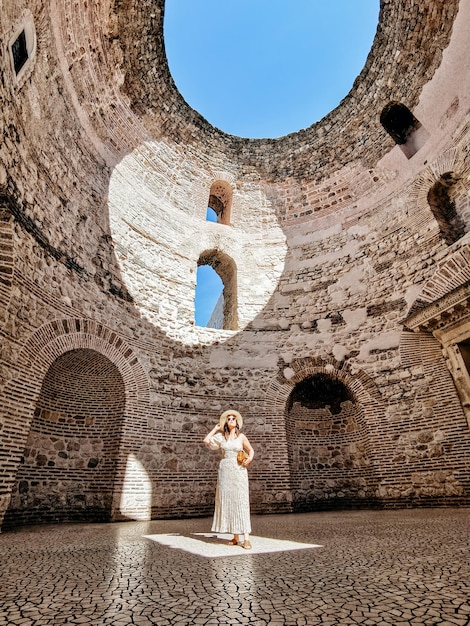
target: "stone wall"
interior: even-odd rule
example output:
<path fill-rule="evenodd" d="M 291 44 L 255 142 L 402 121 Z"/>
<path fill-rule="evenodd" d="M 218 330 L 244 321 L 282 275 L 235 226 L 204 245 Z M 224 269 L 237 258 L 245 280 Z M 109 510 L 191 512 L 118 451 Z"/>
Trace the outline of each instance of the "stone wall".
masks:
<path fill-rule="evenodd" d="M 252 509 L 265 512 L 348 506 L 412 506 L 435 504 L 469 504 L 470 434 L 465 413 L 438 340 L 432 331 L 405 327 L 407 316 L 469 281 L 468 239 L 470 204 L 468 34 L 469 8 L 465 2 L 382 2 L 379 29 L 367 63 L 349 95 L 331 114 L 310 128 L 274 141 L 230 137 L 212 127 L 185 104 L 170 78 L 163 49 L 163 0 L 151 3 L 52 2 L 4 3 L 0 17 L 3 48 L 0 56 L 3 138 L 0 147 L 0 469 L 0 508 L 8 526 L 34 521 L 78 519 L 146 519 L 153 517 L 209 515 L 212 511 L 218 458 L 200 443 L 221 412 L 231 405 L 241 411 L 257 456 L 250 472 Z M 194 326 L 195 273 L 201 256 L 223 264 L 237 298 L 237 325 L 224 330 Z M 405 103 L 428 132 L 426 143 L 409 159 L 380 126 L 380 111 L 391 100 Z M 340 382 L 349 394 L 339 413 L 290 405 L 295 387 L 318 374 Z M 13 75 L 7 45 L 23 23 L 35 25 L 36 49 L 21 80 Z M 436 198 L 429 204 L 430 190 L 451 180 L 446 198 L 463 225 L 454 242 L 436 218 Z M 230 223 L 206 223 L 205 214 L 215 188 L 231 195 Z"/>
<path fill-rule="evenodd" d="M 330 406 L 311 408 L 303 406 L 301 402 L 295 402 L 286 415 L 291 481 L 294 508 L 297 510 L 328 507 L 332 505 L 342 507 L 360 506 L 374 501 L 377 486 L 369 471 L 371 464 L 367 450 L 368 446 L 358 420 L 364 421 L 362 416 L 356 414 L 362 410 L 349 400 L 341 403 L 340 408 L 335 410 Z"/>

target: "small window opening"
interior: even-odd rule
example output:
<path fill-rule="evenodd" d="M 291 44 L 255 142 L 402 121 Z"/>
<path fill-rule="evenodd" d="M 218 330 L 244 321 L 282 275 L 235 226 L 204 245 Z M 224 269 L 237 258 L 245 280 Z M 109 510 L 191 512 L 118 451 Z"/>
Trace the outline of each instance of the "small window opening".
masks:
<path fill-rule="evenodd" d="M 440 228 L 441 235 L 449 246 L 462 237 L 465 233 L 465 225 L 461 217 L 456 210 L 456 205 L 452 193 L 456 180 L 452 172 L 449 172 L 442 175 L 438 181 L 431 187 L 427 199 L 432 212 Z"/>
<path fill-rule="evenodd" d="M 11 47 L 15 74 L 18 75 L 28 59 L 28 53 L 26 39 L 26 34 L 24 28 L 17 38 L 13 43 Z"/>
<path fill-rule="evenodd" d="M 212 210 L 217 218 L 214 221 L 221 224 L 230 225 L 232 197 L 233 193 L 231 186 L 226 181 L 215 181 L 211 187 L 209 197 L 208 208 Z M 208 216 L 206 214 L 206 220 L 211 221 Z"/>
<path fill-rule="evenodd" d="M 217 213 L 210 207 L 207 208 L 206 217 L 206 221 L 215 222 L 217 222 Z"/>
<path fill-rule="evenodd" d="M 195 305 L 195 323 L 199 326 L 229 330 L 237 330 L 238 326 L 237 297 L 237 276 L 235 262 L 227 255 L 217 250 L 207 250 L 201 254 L 198 264 Z"/>
<path fill-rule="evenodd" d="M 10 65 L 14 83 L 17 88 L 20 88 L 30 76 L 34 66 L 34 62 L 36 57 L 37 41 L 33 15 L 29 10 L 25 10 L 14 27 L 13 34 L 8 43 L 8 51 L 10 59 Z"/>
<path fill-rule="evenodd" d="M 382 111 L 380 118 L 380 122 L 386 131 L 400 148 L 408 159 L 412 157 L 425 143 L 429 137 L 429 133 L 408 108 L 404 104 L 396 102 L 390 102 Z"/>

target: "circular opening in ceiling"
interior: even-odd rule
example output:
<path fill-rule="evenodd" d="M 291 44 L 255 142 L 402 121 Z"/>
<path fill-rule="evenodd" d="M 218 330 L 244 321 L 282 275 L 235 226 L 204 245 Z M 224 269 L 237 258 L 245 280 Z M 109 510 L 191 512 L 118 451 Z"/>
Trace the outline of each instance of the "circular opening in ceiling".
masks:
<path fill-rule="evenodd" d="M 170 71 L 183 99 L 213 125 L 227 133 L 244 137 L 279 137 L 312 125 L 336 107 L 349 92 L 356 78 L 363 68 L 377 28 L 380 0 L 336 0 L 332 2 L 301 0 L 223 0 L 166 0 L 164 28 L 165 46 Z"/>

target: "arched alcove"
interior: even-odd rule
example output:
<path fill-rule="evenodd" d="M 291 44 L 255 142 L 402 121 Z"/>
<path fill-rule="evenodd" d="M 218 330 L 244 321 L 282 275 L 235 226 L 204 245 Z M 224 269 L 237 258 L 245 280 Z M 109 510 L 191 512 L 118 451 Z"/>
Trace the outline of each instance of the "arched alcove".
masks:
<path fill-rule="evenodd" d="M 465 224 L 461 216 L 457 211 L 455 196 L 455 192 L 456 178 L 452 172 L 445 172 L 434 184 L 428 192 L 427 200 L 433 214 L 439 226 L 441 235 L 446 242 L 450 245 L 462 237 L 465 233 Z"/>
<path fill-rule="evenodd" d="M 76 349 L 64 353 L 52 363 L 43 381 L 11 499 L 5 522 L 14 519 L 16 523 L 33 523 L 51 521 L 106 521 L 111 519 L 115 477 L 125 404 L 125 391 L 122 377 L 118 369 L 107 357 L 92 349 Z"/>
<path fill-rule="evenodd" d="M 324 372 L 318 372 L 297 382 L 287 400 L 285 409 L 286 433 L 294 511 L 354 506 L 357 502 L 373 496 L 375 489 L 374 481 L 369 480 L 371 462 L 369 457 L 363 410 L 351 389 L 340 379 Z"/>

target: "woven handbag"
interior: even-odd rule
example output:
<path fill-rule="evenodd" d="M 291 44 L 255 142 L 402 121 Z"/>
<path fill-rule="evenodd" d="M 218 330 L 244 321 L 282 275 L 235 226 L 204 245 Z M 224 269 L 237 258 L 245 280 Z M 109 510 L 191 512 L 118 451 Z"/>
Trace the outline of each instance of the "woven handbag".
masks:
<path fill-rule="evenodd" d="M 243 449 L 237 452 L 237 460 L 238 464 L 242 465 L 245 460 L 248 459 L 248 455 Z"/>

